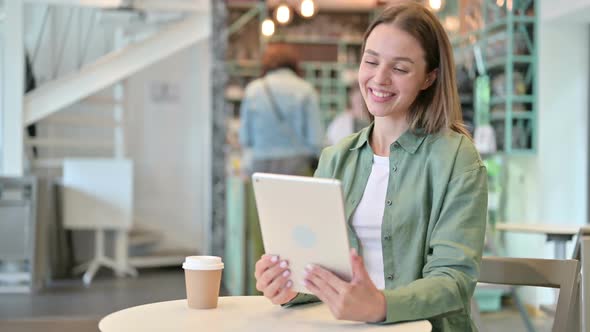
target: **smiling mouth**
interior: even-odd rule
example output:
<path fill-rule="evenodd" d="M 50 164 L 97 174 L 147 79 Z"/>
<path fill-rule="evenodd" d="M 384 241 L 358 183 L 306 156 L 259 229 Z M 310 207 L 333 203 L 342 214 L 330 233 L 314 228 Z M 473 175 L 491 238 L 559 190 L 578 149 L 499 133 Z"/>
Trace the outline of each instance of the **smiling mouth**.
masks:
<path fill-rule="evenodd" d="M 395 94 L 391 92 L 378 91 L 371 88 L 369 88 L 369 90 L 371 94 L 379 99 L 388 99 L 395 96 Z"/>

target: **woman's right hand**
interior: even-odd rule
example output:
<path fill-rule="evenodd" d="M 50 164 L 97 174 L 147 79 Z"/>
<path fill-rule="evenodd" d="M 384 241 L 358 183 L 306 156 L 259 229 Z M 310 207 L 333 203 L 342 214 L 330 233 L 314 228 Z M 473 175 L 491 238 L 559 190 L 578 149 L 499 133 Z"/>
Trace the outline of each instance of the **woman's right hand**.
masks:
<path fill-rule="evenodd" d="M 288 268 L 288 262 L 285 260 L 280 260 L 278 256 L 264 254 L 256 263 L 255 268 L 256 288 L 263 293 L 265 297 L 269 298 L 273 304 L 283 304 L 288 302 L 294 298 L 298 294 L 291 289 L 293 282 L 290 280 L 291 272 Z"/>

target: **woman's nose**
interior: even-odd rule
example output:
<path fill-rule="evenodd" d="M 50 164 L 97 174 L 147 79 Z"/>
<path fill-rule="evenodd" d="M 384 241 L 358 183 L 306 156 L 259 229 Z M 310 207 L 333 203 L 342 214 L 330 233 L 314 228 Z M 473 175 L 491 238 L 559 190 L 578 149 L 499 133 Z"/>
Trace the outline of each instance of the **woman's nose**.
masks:
<path fill-rule="evenodd" d="M 377 84 L 386 85 L 384 84 L 389 84 L 391 83 L 391 79 L 390 75 L 389 68 L 388 68 L 384 66 L 379 66 L 376 70 L 374 78 L 374 80 Z"/>

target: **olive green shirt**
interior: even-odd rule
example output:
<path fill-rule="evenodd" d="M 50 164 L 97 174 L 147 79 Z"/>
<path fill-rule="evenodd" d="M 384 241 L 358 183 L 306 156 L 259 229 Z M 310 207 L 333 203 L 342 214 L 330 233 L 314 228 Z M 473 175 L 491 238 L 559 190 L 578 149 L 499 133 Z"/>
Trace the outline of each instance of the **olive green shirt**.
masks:
<path fill-rule="evenodd" d="M 390 146 L 390 170 L 381 229 L 385 280 L 384 294 L 387 302 L 387 315 L 384 323 L 429 319 L 433 326 L 433 331 L 477 331 L 470 317 L 470 301 L 478 278 L 486 225 L 487 209 L 487 172 L 471 140 L 462 134 L 446 130 L 438 134 L 420 135 L 407 131 Z M 351 218 L 362 197 L 372 169 L 373 153 L 369 140 L 373 125 L 366 128 L 323 150 L 315 177 L 340 179 L 342 183 L 350 245 L 360 251 L 359 241 L 351 222 Z M 317 301 L 315 296 L 300 294 L 287 305 Z"/>

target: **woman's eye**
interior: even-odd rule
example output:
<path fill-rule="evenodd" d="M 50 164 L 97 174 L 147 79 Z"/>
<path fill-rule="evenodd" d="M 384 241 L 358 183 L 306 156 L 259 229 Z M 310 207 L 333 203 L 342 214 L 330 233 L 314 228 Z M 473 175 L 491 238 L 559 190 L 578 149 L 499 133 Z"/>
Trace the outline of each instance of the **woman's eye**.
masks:
<path fill-rule="evenodd" d="M 373 66 L 377 65 L 377 63 L 372 61 L 365 61 L 366 64 L 373 65 Z"/>
<path fill-rule="evenodd" d="M 401 68 L 394 68 L 394 71 L 402 73 L 407 73 L 408 71 Z"/>

